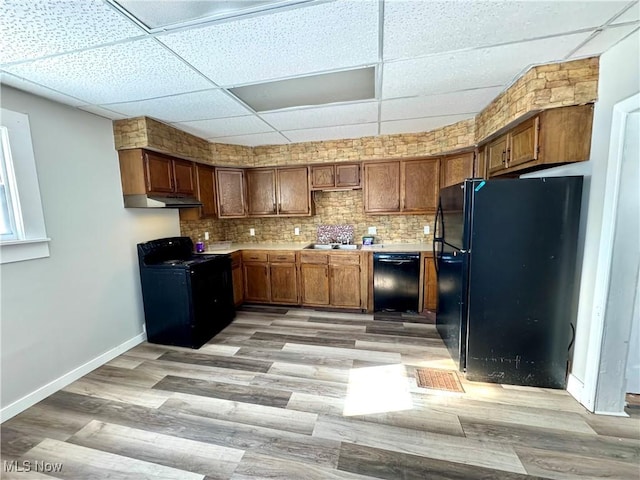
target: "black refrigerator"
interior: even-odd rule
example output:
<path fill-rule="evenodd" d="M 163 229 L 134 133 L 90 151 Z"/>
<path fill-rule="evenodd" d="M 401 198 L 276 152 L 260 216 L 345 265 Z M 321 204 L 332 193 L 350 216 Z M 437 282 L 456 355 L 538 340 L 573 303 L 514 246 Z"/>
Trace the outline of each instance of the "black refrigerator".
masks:
<path fill-rule="evenodd" d="M 469 179 L 441 190 L 434 234 L 434 258 L 438 275 L 438 306 L 436 326 L 452 357 L 468 380 L 565 389 L 570 346 L 572 342 L 577 308 L 578 288 L 576 270 L 576 256 L 583 177 L 550 177 L 525 179 Z"/>

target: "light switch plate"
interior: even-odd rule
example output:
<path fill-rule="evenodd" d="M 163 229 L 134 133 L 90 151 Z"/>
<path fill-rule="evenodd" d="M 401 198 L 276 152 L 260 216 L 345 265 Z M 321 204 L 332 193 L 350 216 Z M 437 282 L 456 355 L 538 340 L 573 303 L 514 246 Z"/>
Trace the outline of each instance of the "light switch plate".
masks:
<path fill-rule="evenodd" d="M 250 233 L 249 231 L 250 236 L 255 236 L 255 230 L 254 228 L 250 228 Z"/>
<path fill-rule="evenodd" d="M 429 225 L 425 225 L 423 231 L 425 235 L 426 235 L 430 233 L 430 227 Z"/>
<path fill-rule="evenodd" d="M 294 235 L 300 235 L 300 229 L 299 227 L 295 227 L 294 230 Z"/>
<path fill-rule="evenodd" d="M 377 227 L 368 227 L 368 234 L 371 235 L 376 235 L 377 233 Z"/>

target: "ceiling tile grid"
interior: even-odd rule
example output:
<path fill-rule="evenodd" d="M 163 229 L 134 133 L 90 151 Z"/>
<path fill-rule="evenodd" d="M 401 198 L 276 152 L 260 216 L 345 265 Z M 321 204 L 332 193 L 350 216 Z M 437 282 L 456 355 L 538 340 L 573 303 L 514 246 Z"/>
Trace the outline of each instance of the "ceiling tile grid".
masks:
<path fill-rule="evenodd" d="M 333 71 L 378 62 L 378 0 L 359 0 L 322 3 L 306 7 L 230 22 L 159 36 L 158 39 L 220 86 L 235 86 L 291 77 L 323 71 Z"/>
<path fill-rule="evenodd" d="M 532 65 L 599 55 L 640 28 L 639 0 L 516 1 L 512 0 L 435 1 L 429 0 L 355 0 L 261 1 L 259 5 L 272 10 L 169 27 L 146 31 L 116 6 L 117 0 L 1 0 L 0 5 L 0 82 L 113 120 L 146 115 L 211 141 L 253 146 L 427 131 L 474 116 Z M 365 67 L 376 67 L 376 98 L 303 105 L 257 113 L 227 89 L 338 72 Z M 178 1 L 171 3 L 172 15 L 185 13 Z M 157 21 L 162 22 L 165 9 L 157 9 Z M 183 6 L 199 10 L 198 1 Z M 238 3 L 218 1 L 228 7 Z M 299 83 L 302 90 L 315 87 Z"/>
<path fill-rule="evenodd" d="M 89 103 L 100 105 L 109 103 L 134 101 L 167 95 L 211 88 L 211 83 L 188 67 L 154 40 L 149 38 L 134 42 L 112 45 L 43 59 L 4 68 L 10 73 L 23 77 L 47 87 L 68 93 Z"/>
<path fill-rule="evenodd" d="M 72 51 L 143 35 L 144 31 L 106 4 L 98 1 L 5 0 L 1 0 L 0 7 L 0 37 L 11 41 L 3 41 L 0 50 L 0 64 L 33 59 L 49 55 Z"/>

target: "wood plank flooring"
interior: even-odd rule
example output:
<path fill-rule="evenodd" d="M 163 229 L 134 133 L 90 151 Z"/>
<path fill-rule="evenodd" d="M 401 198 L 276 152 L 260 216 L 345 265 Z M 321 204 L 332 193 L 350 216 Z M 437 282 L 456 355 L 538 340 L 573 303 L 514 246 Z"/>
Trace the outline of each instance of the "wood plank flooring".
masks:
<path fill-rule="evenodd" d="M 455 368 L 429 317 L 405 314 L 371 315 L 258 306 L 240 309 L 234 322 L 199 350 L 148 344 L 139 345 L 1 425 L 2 479 L 205 479 L 209 480 L 306 479 L 529 479 L 640 478 L 640 408 L 629 406 L 630 418 L 596 416 L 588 413 L 564 391 L 470 382 L 461 376 L 464 394 L 418 388 L 415 379 L 416 367 Z"/>

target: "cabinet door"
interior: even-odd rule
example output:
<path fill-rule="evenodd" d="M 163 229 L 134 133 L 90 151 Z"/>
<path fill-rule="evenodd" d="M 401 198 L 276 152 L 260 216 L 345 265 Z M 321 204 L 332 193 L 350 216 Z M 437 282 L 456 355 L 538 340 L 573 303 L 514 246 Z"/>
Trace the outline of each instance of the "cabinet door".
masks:
<path fill-rule="evenodd" d="M 278 210 L 279 215 L 311 215 L 311 207 L 309 181 L 309 171 L 308 167 L 296 167 L 294 168 L 285 168 L 277 170 Z"/>
<path fill-rule="evenodd" d="M 437 279 L 433 257 L 429 256 L 424 258 L 424 279 L 423 304 L 423 309 L 435 311 L 437 306 Z"/>
<path fill-rule="evenodd" d="M 245 172 L 247 189 L 247 206 L 249 215 L 277 215 L 276 202 L 276 178 L 275 169 L 261 169 L 259 170 L 248 170 Z"/>
<path fill-rule="evenodd" d="M 335 165 L 336 179 L 335 183 L 336 187 L 360 187 L 360 164 L 355 164 L 341 165 L 337 164 L 339 165 Z"/>
<path fill-rule="evenodd" d="M 195 193 L 195 171 L 193 162 L 178 160 L 173 160 L 173 169 L 175 184 L 175 193 L 193 196 Z"/>
<path fill-rule="evenodd" d="M 481 146 L 478 150 L 474 167 L 474 172 L 473 176 L 476 178 L 487 178 L 486 167 L 486 148 Z"/>
<path fill-rule="evenodd" d="M 489 176 L 495 172 L 506 168 L 507 157 L 508 139 L 508 135 L 503 135 L 487 145 L 486 150 L 487 172 Z"/>
<path fill-rule="evenodd" d="M 364 163 L 364 208 L 365 212 L 400 212 L 400 161 L 390 161 L 392 162 L 370 163 Z"/>
<path fill-rule="evenodd" d="M 271 294 L 271 303 L 298 304 L 298 292 L 297 271 L 295 263 L 273 263 L 269 265 L 270 272 Z"/>
<path fill-rule="evenodd" d="M 311 166 L 311 188 L 314 189 L 331 188 L 335 187 L 335 170 L 334 165 L 322 165 L 318 166 Z"/>
<path fill-rule="evenodd" d="M 232 273 L 233 293 L 234 305 L 237 306 L 243 302 L 244 298 L 244 279 L 240 253 L 236 253 L 231 256 L 232 262 Z"/>
<path fill-rule="evenodd" d="M 213 167 L 206 166 L 199 163 L 196 167 L 197 177 L 197 196 L 203 205 L 200 210 L 200 217 L 215 217 L 216 213 L 215 180 L 215 171 Z"/>
<path fill-rule="evenodd" d="M 300 265 L 301 283 L 301 299 L 303 305 L 329 305 L 329 281 L 328 276 L 329 268 L 327 264 L 308 264 L 304 263 Z"/>
<path fill-rule="evenodd" d="M 172 158 L 150 152 L 144 152 L 145 161 L 146 185 L 148 192 L 165 193 L 174 193 Z"/>
<path fill-rule="evenodd" d="M 360 272 L 360 265 L 330 265 L 330 305 L 338 307 L 361 308 Z"/>
<path fill-rule="evenodd" d="M 267 263 L 244 263 L 243 267 L 244 275 L 244 296 L 246 301 L 260 302 L 267 303 L 270 301 L 270 291 L 269 268 Z"/>
<path fill-rule="evenodd" d="M 239 169 L 216 169 L 216 184 L 217 196 L 218 214 L 220 218 L 227 218 L 242 217 L 246 216 L 245 205 L 244 171 Z"/>
<path fill-rule="evenodd" d="M 464 179 L 473 177 L 474 157 L 474 152 L 468 152 L 466 153 L 442 157 L 441 161 L 442 179 L 440 187 L 442 188 L 462 182 Z"/>
<path fill-rule="evenodd" d="M 538 133 L 539 117 L 535 117 L 514 128 L 510 134 L 510 145 L 508 149 L 509 153 L 508 157 L 508 167 L 519 165 L 531 161 L 537 160 L 538 154 Z"/>
<path fill-rule="evenodd" d="M 439 185 L 440 176 L 439 171 L 440 162 L 438 158 L 433 159 L 415 160 L 402 162 L 402 211 L 419 213 L 426 212 L 435 212 L 438 203 Z"/>

